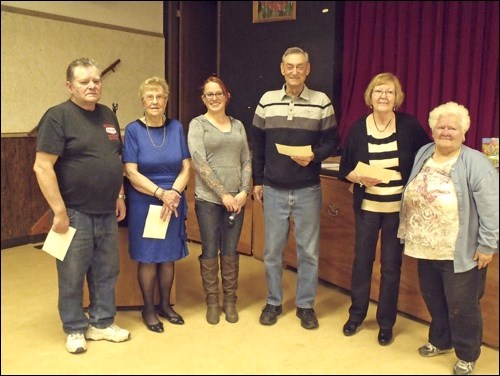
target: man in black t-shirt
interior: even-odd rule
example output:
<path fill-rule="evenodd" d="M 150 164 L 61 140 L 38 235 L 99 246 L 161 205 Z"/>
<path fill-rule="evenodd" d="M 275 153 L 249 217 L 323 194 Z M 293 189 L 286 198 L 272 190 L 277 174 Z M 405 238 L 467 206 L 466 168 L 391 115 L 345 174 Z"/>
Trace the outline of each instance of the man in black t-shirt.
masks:
<path fill-rule="evenodd" d="M 34 170 L 41 190 L 51 209 L 53 216 L 52 232 L 66 234 L 70 228 L 77 229 L 63 260 L 57 260 L 58 282 L 59 289 L 58 308 L 64 331 L 67 335 L 66 347 L 69 353 L 81 353 L 86 351 L 86 339 L 120 342 L 130 339 L 130 332 L 113 324 L 116 313 L 115 296 L 115 285 L 119 272 L 118 222 L 125 218 L 126 212 L 123 190 L 123 170 L 120 157 L 122 146 L 119 124 L 115 114 L 107 107 L 97 103 L 100 99 L 102 88 L 100 72 L 94 61 L 85 57 L 74 61 L 68 66 L 66 74 L 66 87 L 70 95 L 69 100 L 51 108 L 44 114 L 38 125 L 37 148 Z M 88 318 L 83 308 L 83 291 L 85 276 L 88 282 L 90 301 Z"/>

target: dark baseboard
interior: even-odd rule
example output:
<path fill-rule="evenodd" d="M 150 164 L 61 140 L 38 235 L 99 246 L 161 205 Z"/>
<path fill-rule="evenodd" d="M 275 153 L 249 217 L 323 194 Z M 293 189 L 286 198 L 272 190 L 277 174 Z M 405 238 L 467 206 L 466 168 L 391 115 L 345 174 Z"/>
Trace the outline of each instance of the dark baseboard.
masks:
<path fill-rule="evenodd" d="M 1 243 L 1 248 L 3 251 L 3 249 L 15 247 L 27 244 L 37 243 L 44 242 L 47 235 L 48 234 L 38 234 L 36 235 L 29 235 L 12 239 L 3 240 L 2 238 Z"/>

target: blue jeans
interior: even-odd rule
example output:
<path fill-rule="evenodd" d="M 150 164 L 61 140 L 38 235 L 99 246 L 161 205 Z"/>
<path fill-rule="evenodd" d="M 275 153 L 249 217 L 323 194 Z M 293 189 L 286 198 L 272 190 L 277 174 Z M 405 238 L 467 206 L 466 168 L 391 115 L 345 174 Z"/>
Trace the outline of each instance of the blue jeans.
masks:
<path fill-rule="evenodd" d="M 396 321 L 402 260 L 403 247 L 396 235 L 399 224 L 399 213 L 375 213 L 362 210 L 355 213 L 356 230 L 355 249 L 355 257 L 352 268 L 351 285 L 351 306 L 349 310 L 349 319 L 360 324 L 366 317 L 369 304 L 373 264 L 375 259 L 378 237 L 381 232 L 381 252 L 380 256 L 381 276 L 376 318 L 381 329 L 392 329 Z"/>
<path fill-rule="evenodd" d="M 114 213 L 98 215 L 87 214 L 71 209 L 67 209 L 71 225 L 76 231 L 67 253 L 63 261 L 57 260 L 58 282 L 59 291 L 58 306 L 65 333 L 80 332 L 85 332 L 89 324 L 99 328 L 104 328 L 112 324 L 116 315 L 115 296 L 115 285 L 119 272 L 120 263 L 118 249 L 118 223 Z M 85 276 L 88 284 L 90 301 L 89 310 L 89 318 L 85 315 L 83 307 L 83 292 Z"/>
<path fill-rule="evenodd" d="M 306 188 L 290 190 L 277 189 L 266 185 L 263 191 L 263 203 L 265 222 L 265 244 L 264 259 L 268 289 L 267 303 L 273 305 L 281 305 L 283 300 L 282 279 L 284 249 L 288 241 L 290 222 L 290 217 L 293 216 L 295 238 L 298 264 L 297 271 L 297 289 L 295 301 L 296 306 L 300 308 L 313 308 L 317 289 L 318 277 L 319 244 L 320 224 L 320 213 L 322 200 L 320 183 Z"/>
<path fill-rule="evenodd" d="M 469 362 L 476 361 L 480 355 L 482 342 L 483 326 L 481 313 L 480 300 L 484 294 L 487 268 L 479 269 L 475 267 L 467 272 L 459 273 L 454 273 L 453 260 L 430 260 L 418 259 L 418 267 L 419 283 L 422 296 L 431 316 L 431 322 L 429 332 L 429 342 L 435 346 L 444 349 L 454 347 L 457 358 Z"/>
<path fill-rule="evenodd" d="M 237 255 L 237 248 L 242 228 L 244 217 L 244 206 L 235 218 L 234 225 L 230 228 L 228 218 L 231 213 L 227 211 L 224 205 L 212 203 L 207 201 L 195 199 L 195 210 L 199 226 L 202 246 L 202 252 L 201 259 L 207 259 L 217 257 L 220 249 L 221 256 L 233 256 Z"/>

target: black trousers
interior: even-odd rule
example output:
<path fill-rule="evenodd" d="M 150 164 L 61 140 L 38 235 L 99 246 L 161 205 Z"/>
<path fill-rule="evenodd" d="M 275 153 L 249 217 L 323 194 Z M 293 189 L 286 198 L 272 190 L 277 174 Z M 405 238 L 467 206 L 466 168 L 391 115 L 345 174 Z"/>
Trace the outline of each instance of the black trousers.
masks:
<path fill-rule="evenodd" d="M 429 332 L 429 342 L 435 346 L 444 349 L 454 347 L 456 355 L 459 359 L 469 362 L 475 361 L 479 358 L 481 350 L 483 327 L 480 300 L 484 294 L 487 268 L 480 269 L 474 268 L 464 273 L 454 273 L 453 261 L 443 260 L 430 260 L 418 259 L 418 270 L 420 289 L 424 300 L 431 316 L 431 322 Z"/>
<path fill-rule="evenodd" d="M 375 260 L 377 241 L 381 232 L 381 277 L 376 318 L 381 329 L 392 329 L 396 321 L 403 248 L 397 236 L 397 232 L 399 224 L 399 213 L 376 213 L 364 211 L 355 213 L 356 226 L 355 257 L 352 269 L 351 294 L 350 320 L 360 323 L 366 318 L 369 302 L 373 264 Z"/>

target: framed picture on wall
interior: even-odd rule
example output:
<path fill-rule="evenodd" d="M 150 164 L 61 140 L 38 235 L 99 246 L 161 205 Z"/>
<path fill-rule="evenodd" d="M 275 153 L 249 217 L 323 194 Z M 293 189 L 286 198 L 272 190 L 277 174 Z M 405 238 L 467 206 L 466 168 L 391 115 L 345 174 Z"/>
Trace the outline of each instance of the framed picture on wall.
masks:
<path fill-rule="evenodd" d="M 297 1 L 253 1 L 253 23 L 272 22 L 279 21 L 296 20 L 296 5 Z"/>

